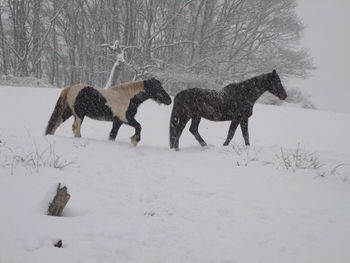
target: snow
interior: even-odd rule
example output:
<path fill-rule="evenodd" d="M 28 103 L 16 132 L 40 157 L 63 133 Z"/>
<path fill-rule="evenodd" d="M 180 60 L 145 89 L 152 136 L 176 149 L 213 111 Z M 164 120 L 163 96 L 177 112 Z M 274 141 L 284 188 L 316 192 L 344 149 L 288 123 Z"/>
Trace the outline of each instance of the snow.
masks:
<path fill-rule="evenodd" d="M 231 263 L 236 262 L 350 262 L 350 198 L 350 151 L 349 147 L 350 115 L 289 107 L 256 105 L 250 123 L 251 148 L 244 147 L 240 130 L 237 131 L 232 144 L 226 148 L 222 146 L 230 123 L 201 121 L 200 133 L 210 146 L 202 148 L 186 128 L 180 140 L 180 152 L 171 151 L 168 146 L 168 128 L 171 108 L 149 101 L 141 105 L 137 117 L 143 127 L 140 144 L 135 149 L 128 139 L 135 132 L 130 127 L 122 126 L 115 143 L 107 140 L 112 124 L 85 119 L 82 128 L 82 138 L 73 138 L 71 130 L 72 119 L 63 124 L 54 136 L 43 136 L 44 129 L 61 90 L 12 87 L 0 87 L 0 205 L 1 209 L 0 230 L 0 263 L 45 262 L 209 262 Z M 317 157 L 322 167 L 318 169 L 284 169 L 279 157 L 282 150 L 294 153 L 297 147 Z M 62 217 L 52 217 L 44 215 L 59 182 L 67 186 L 71 197 Z M 52 245 L 62 239 L 63 249 Z M 65 167 L 61 169 L 53 167 L 57 164 Z"/>

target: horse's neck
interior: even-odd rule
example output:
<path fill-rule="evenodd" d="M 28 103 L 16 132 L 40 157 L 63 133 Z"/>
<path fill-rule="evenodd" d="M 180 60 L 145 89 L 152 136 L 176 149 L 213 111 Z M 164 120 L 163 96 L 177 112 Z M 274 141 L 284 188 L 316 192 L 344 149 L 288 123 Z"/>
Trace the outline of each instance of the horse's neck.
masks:
<path fill-rule="evenodd" d="M 245 84 L 244 83 L 247 94 L 249 94 L 248 98 L 251 103 L 253 104 L 260 98 L 263 93 L 267 91 L 268 86 L 268 82 L 266 77 L 265 75 L 261 75 L 261 76 L 256 77 L 249 80 Z"/>
<path fill-rule="evenodd" d="M 140 92 L 131 99 L 132 103 L 137 107 L 149 98 L 145 93 L 146 92 Z"/>

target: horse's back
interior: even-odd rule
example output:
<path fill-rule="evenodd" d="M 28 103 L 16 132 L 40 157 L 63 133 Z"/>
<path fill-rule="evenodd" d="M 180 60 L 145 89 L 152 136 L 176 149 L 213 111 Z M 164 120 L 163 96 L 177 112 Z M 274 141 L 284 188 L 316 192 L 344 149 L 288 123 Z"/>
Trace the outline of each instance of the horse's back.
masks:
<path fill-rule="evenodd" d="M 180 92 L 175 96 L 174 103 L 174 108 L 177 108 L 178 111 L 182 111 L 187 116 L 190 118 L 197 117 L 202 117 L 208 119 L 208 120 L 219 121 L 227 120 L 227 117 L 224 116 L 225 100 L 222 92 L 214 90 L 206 89 L 192 88 Z"/>
<path fill-rule="evenodd" d="M 193 88 L 185 90 L 179 92 L 175 97 L 178 101 L 181 101 L 189 103 L 196 102 L 201 102 L 213 101 L 213 100 L 218 102 L 222 100 L 222 93 L 219 91 L 207 89 Z"/>
<path fill-rule="evenodd" d="M 68 105 L 72 108 L 74 108 L 76 98 L 81 91 L 82 90 L 87 87 L 89 87 L 89 85 L 83 84 L 78 84 L 68 87 L 66 87 L 61 93 L 61 97 L 63 94 L 66 95 Z"/>

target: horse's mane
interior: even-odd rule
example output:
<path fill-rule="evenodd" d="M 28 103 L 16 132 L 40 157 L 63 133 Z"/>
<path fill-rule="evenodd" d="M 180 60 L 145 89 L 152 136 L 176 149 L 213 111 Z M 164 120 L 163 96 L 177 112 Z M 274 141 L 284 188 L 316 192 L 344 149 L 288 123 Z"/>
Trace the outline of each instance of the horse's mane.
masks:
<path fill-rule="evenodd" d="M 144 80 L 137 80 L 139 81 L 128 82 L 130 83 L 125 83 L 115 86 L 111 87 L 112 90 L 117 90 L 115 91 L 122 90 L 128 90 L 128 91 L 137 93 L 144 90 Z"/>
<path fill-rule="evenodd" d="M 251 88 L 253 83 L 260 83 L 264 81 L 268 77 L 270 73 L 264 73 L 266 74 L 261 74 L 242 81 L 241 82 L 237 82 L 231 83 L 227 85 L 223 88 L 224 92 L 226 89 L 227 91 L 232 89 L 233 88 L 241 87 L 247 89 Z"/>

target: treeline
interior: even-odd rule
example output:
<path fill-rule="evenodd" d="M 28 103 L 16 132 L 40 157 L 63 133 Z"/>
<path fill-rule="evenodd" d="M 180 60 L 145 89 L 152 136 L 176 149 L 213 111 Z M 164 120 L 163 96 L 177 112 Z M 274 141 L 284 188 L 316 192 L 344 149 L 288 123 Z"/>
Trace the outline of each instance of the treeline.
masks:
<path fill-rule="evenodd" d="M 82 82 L 100 87 L 105 85 L 112 66 L 115 61 L 115 53 L 104 47 L 106 43 L 111 44 L 118 40 L 125 49 L 126 63 L 131 71 L 136 71 L 139 78 L 154 74 L 166 79 L 181 79 L 181 81 L 203 79 L 219 85 L 229 81 L 238 80 L 276 68 L 281 76 L 288 77 L 305 77 L 313 66 L 307 52 L 297 45 L 304 27 L 295 12 L 296 0 L 116 0 L 0 0 L 0 44 L 1 70 L 2 74 L 11 74 L 19 76 L 33 76 L 47 79 L 50 83 L 60 87 Z"/>

